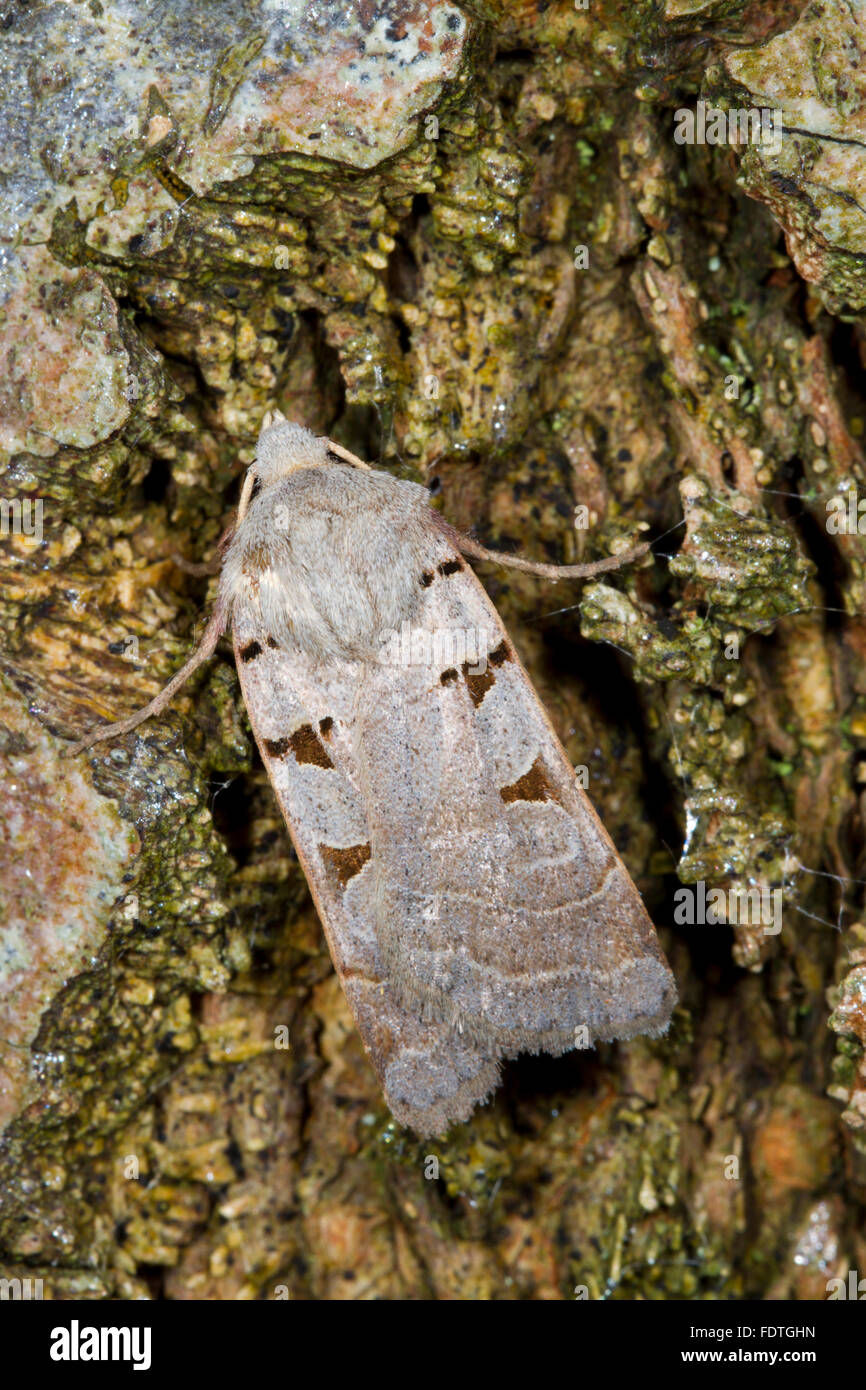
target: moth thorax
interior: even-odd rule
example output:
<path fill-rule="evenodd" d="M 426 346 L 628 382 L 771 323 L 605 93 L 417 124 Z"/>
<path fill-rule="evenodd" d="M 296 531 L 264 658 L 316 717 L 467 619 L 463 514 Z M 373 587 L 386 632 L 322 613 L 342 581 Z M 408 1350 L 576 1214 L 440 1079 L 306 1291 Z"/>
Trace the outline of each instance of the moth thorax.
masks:
<path fill-rule="evenodd" d="M 328 465 L 330 461 L 327 446 L 327 440 L 316 436 L 304 427 L 285 421 L 263 429 L 259 437 L 256 452 L 256 475 L 260 486 L 264 488 L 298 471 Z"/>

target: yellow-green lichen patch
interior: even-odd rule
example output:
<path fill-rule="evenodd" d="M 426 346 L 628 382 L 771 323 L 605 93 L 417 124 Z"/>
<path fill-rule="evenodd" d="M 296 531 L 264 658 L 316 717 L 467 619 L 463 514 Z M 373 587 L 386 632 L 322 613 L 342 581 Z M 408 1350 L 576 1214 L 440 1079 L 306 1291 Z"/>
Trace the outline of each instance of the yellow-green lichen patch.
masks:
<path fill-rule="evenodd" d="M 846 1105 L 842 1117 L 852 1134 L 855 1146 L 862 1153 L 866 1153 L 866 928 L 859 922 L 853 925 L 843 939 L 839 965 L 840 981 L 828 993 L 828 1001 L 833 1008 L 828 1025 L 837 1035 L 837 1051 L 833 1066 L 833 1082 L 828 1092 L 834 1099 Z"/>
<path fill-rule="evenodd" d="M 785 230 L 789 253 L 805 279 L 819 286 L 827 304 L 834 309 L 863 309 L 866 299 L 866 179 L 864 98 L 866 91 L 860 58 L 866 36 L 862 8 L 835 0 L 805 7 L 797 23 L 765 44 L 734 49 L 724 56 L 723 71 L 709 75 L 708 92 L 733 107 L 773 109 L 780 129 L 770 142 L 746 146 L 739 176 L 748 193 L 766 203 Z"/>
<path fill-rule="evenodd" d="M 713 496 L 706 483 L 688 477 L 680 487 L 685 506 L 686 537 L 681 550 L 670 562 L 671 572 L 687 582 L 692 591 L 699 591 L 703 602 L 718 614 L 715 623 L 747 629 L 766 629 L 778 617 L 808 610 L 813 606 L 806 583 L 814 568 L 802 553 L 795 534 L 781 522 L 765 515 L 749 500 L 732 492 L 726 497 Z"/>

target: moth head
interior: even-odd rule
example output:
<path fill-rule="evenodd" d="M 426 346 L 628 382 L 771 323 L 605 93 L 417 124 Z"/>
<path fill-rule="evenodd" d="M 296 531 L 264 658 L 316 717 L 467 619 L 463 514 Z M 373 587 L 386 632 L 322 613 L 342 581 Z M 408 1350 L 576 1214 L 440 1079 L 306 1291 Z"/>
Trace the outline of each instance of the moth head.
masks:
<path fill-rule="evenodd" d="M 330 463 L 327 438 L 318 437 L 302 426 L 289 422 L 277 411 L 266 416 L 257 442 L 255 474 L 260 486 L 264 488 L 288 476 L 298 470 L 324 466 Z"/>

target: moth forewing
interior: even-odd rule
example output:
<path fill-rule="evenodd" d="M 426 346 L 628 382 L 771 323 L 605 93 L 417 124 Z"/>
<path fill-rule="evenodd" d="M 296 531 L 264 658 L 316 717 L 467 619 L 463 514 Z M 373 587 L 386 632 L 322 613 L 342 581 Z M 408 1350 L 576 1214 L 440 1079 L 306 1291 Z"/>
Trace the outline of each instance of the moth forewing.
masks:
<path fill-rule="evenodd" d="M 660 1032 L 667 1027 L 675 997 L 674 982 L 639 894 L 581 786 L 495 609 L 471 569 L 434 533 L 435 559 L 415 625 L 432 633 L 486 633 L 486 661 L 371 670 L 367 678 L 368 695 L 355 718 L 357 753 L 369 792 L 367 813 L 372 853 L 381 874 L 380 940 L 389 977 L 402 1004 L 448 1022 L 498 1056 L 571 1049 L 580 1035 L 589 1042 Z"/>
<path fill-rule="evenodd" d="M 359 672 L 355 664 L 328 663 L 315 670 L 269 639 L 252 610 L 245 608 L 235 614 L 234 647 L 244 698 L 251 715 L 256 740 L 323 925 L 329 951 L 363 1043 L 395 1118 L 424 1136 L 444 1131 L 451 1123 L 465 1119 L 498 1082 L 498 1064 L 468 1038 L 455 1037 L 444 1022 L 423 1022 L 418 1012 L 405 1009 L 396 998 L 383 962 L 378 933 L 378 876 L 372 859 L 364 796 L 354 761 L 352 731 L 355 717 Z"/>

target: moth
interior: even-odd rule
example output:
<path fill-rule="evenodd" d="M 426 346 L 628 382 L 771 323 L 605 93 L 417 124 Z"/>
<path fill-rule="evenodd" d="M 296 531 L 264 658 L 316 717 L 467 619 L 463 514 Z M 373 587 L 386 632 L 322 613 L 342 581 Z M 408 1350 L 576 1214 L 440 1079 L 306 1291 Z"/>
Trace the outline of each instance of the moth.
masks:
<path fill-rule="evenodd" d="M 558 1054 L 597 1042 L 665 1032 L 676 998 L 675 983 L 642 900 L 573 770 L 497 613 L 465 558 L 492 559 L 553 578 L 610 570 L 644 552 L 648 546 L 586 566 L 552 566 L 490 552 L 454 528 L 429 505 L 427 488 L 371 468 L 340 446 L 274 414 L 266 419 L 242 491 L 235 528 L 224 541 L 217 602 L 198 649 L 154 701 L 125 721 L 99 729 L 73 750 L 119 735 L 161 711 L 231 625 L 238 674 L 253 732 L 315 902 L 338 977 L 392 1115 L 424 1138 L 468 1117 L 497 1086 L 502 1061 L 522 1052 Z M 477 640 L 447 643 L 442 635 L 463 633 Z"/>

